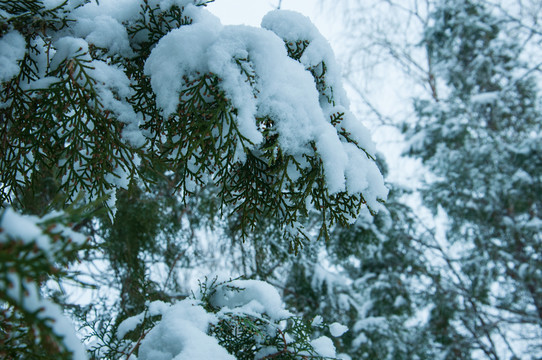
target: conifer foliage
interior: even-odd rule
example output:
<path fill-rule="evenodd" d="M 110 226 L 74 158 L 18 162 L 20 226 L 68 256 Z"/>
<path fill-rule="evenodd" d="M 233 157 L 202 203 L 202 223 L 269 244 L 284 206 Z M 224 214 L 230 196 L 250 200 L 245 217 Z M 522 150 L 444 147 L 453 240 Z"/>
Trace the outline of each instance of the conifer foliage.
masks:
<path fill-rule="evenodd" d="M 142 163 L 159 161 L 179 175 L 175 186 L 183 196 L 193 193 L 196 187 L 211 183 L 218 186 L 221 203 L 241 215 L 241 227 L 245 234 L 254 229 L 259 218 L 265 215 L 279 219 L 297 247 L 304 235 L 299 224 L 308 203 L 322 214 L 323 235 L 328 225 L 353 221 L 364 207 L 376 212 L 387 194 L 374 161 L 374 149 L 365 129 L 348 113 L 329 46 L 306 19 L 296 14 L 269 14 L 263 25 L 292 44 L 305 44 L 296 52 L 298 61 L 290 58 L 281 39 L 265 29 L 225 27 L 212 15 L 189 1 L 168 2 L 134 1 L 112 16 L 106 14 L 113 4 L 62 2 L 55 6 L 37 0 L 3 4 L 3 46 L 16 50 L 10 57 L 11 73 L 4 71 L 2 95 L 2 195 L 5 202 L 22 202 L 25 193 L 35 191 L 40 173 L 50 171 L 52 186 L 70 202 L 83 191 L 89 199 L 113 198 L 116 188 L 125 188 L 134 175 L 145 180 L 138 167 Z M 305 26 L 296 32 L 287 31 L 289 25 L 301 22 Z"/>
<path fill-rule="evenodd" d="M 213 221 L 219 212 L 241 239 L 260 239 L 249 244 L 262 252 L 271 246 L 257 234 L 262 223 L 281 238 L 274 247 L 287 243 L 296 252 L 310 236 L 302 224 L 310 213 L 318 218 L 317 237 L 327 237 L 333 225 L 353 223 L 361 213 L 377 213 L 388 193 L 375 162 L 375 149 L 366 128 L 350 113 L 331 48 L 305 16 L 288 11 L 273 11 L 264 18 L 261 28 L 226 26 L 204 8 L 211 0 L 140 0 L 128 1 L 42 0 L 0 1 L 0 226 L 0 317 L 1 321 L 0 356 L 17 359 L 33 356 L 85 359 L 88 355 L 59 306 L 39 292 L 48 280 L 78 279 L 70 270 L 70 264 L 82 255 L 81 250 L 106 253 L 122 290 L 119 306 L 110 316 L 112 320 L 83 318 L 92 357 L 100 358 L 189 359 L 258 359 L 335 358 L 335 348 L 330 337 L 312 337 L 314 330 L 327 331 L 321 321 L 311 324 L 284 310 L 279 294 L 268 284 L 255 280 L 202 283 L 200 294 L 177 301 L 152 286 L 144 256 L 166 243 L 172 270 L 181 255 L 173 238 L 184 228 L 183 216 L 196 195 L 205 194 L 196 205 Z M 76 234 L 71 228 L 94 235 L 90 242 Z M 147 297 L 151 287 L 156 296 Z"/>

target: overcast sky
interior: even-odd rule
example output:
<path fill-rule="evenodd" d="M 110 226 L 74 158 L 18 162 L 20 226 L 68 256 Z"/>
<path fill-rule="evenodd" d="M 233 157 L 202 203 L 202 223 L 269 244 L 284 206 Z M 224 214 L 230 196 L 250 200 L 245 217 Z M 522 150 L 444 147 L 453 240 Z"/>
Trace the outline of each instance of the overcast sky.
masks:
<path fill-rule="evenodd" d="M 219 16 L 223 24 L 242 24 L 256 26 L 260 25 L 262 17 L 268 12 L 276 8 L 280 0 L 216 0 L 208 5 L 209 10 Z M 332 34 L 332 26 L 327 22 L 320 9 L 320 0 L 281 0 L 281 9 L 295 10 L 309 17 L 317 26 L 324 36 L 329 39 Z"/>

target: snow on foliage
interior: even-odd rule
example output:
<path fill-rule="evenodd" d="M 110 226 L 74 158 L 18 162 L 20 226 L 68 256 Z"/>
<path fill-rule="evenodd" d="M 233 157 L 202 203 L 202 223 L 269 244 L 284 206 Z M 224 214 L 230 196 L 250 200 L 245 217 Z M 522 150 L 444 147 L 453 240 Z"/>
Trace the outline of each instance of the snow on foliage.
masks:
<path fill-rule="evenodd" d="M 48 219 L 60 216 L 62 214 L 52 214 L 45 218 L 22 215 L 7 207 L 0 215 L 0 248 L 7 249 L 5 255 L 9 255 L 9 248 L 15 252 L 8 258 L 2 255 L 2 264 L 0 264 L 0 292 L 2 299 L 19 309 L 28 316 L 35 316 L 34 322 L 40 326 L 48 328 L 59 341 L 64 349 L 71 352 L 74 360 L 83 360 L 87 358 L 85 349 L 80 340 L 76 335 L 73 323 L 64 315 L 61 307 L 53 302 L 42 297 L 40 293 L 40 285 L 36 280 L 45 275 L 60 261 L 67 261 L 58 258 L 59 254 L 67 253 L 70 248 L 76 249 L 84 244 L 86 240 L 84 236 L 58 224 L 46 232 L 42 228 Z M 17 262 L 17 260 L 25 259 L 23 263 Z M 69 239 L 68 245 L 63 239 Z M 33 251 L 27 251 L 28 247 Z"/>
<path fill-rule="evenodd" d="M 223 285 L 219 286 L 213 296 L 211 297 L 210 302 L 213 306 L 221 308 L 223 312 L 229 312 L 234 311 L 243 314 L 260 314 L 265 313 L 273 320 L 282 320 L 293 315 L 284 309 L 284 305 L 280 296 L 276 289 L 271 284 L 256 280 L 235 280 Z"/>
<path fill-rule="evenodd" d="M 165 117 L 175 112 L 180 100 L 178 95 L 183 89 L 183 78 L 209 72 L 216 74 L 222 81 L 220 85 L 238 112 L 237 119 L 241 135 L 250 142 L 249 147 L 253 148 L 262 143 L 263 137 L 255 118 L 268 116 L 276 121 L 279 134 L 279 143 L 284 151 L 299 158 L 310 151 L 309 143 L 314 140 L 323 160 L 327 183 L 331 193 L 348 190 L 352 193 L 363 192 L 370 206 L 375 209 L 380 208 L 377 199 L 385 199 L 387 192 L 380 174 L 374 163 L 356 148 L 342 142 L 328 119 L 331 113 L 347 111 L 348 101 L 342 88 L 340 73 L 329 44 L 320 34 L 308 18 L 290 11 L 275 11 L 265 17 L 262 26 L 278 34 L 283 40 L 304 39 L 310 43 L 299 62 L 307 68 L 321 66 L 325 62 L 328 91 L 333 91 L 334 107 L 319 100 L 312 76 L 295 61 L 287 56 L 283 42 L 273 33 L 252 27 L 238 26 L 222 26 L 217 18 L 203 8 L 192 6 L 189 1 L 160 3 L 162 11 L 173 5 L 185 6 L 184 13 L 193 20 L 191 24 L 171 31 L 160 40 L 145 63 L 145 73 L 150 77 L 153 90 Z M 370 139 L 369 131 L 349 112 L 342 125 L 368 154 L 374 155 L 374 145 Z M 102 9 L 117 15 L 119 21 L 136 18 L 135 5 L 131 4 L 128 11 L 120 12 L 120 6 L 103 2 Z M 110 43 L 115 47 L 124 42 L 125 34 L 120 27 L 117 32 L 110 32 L 109 37 L 117 36 L 119 40 L 115 42 L 102 38 L 103 44 Z M 86 30 L 92 34 L 99 29 L 104 20 L 103 15 L 96 13 L 94 31 Z M 254 73 L 254 85 L 247 81 L 246 71 Z M 239 61 L 246 62 L 247 69 L 239 66 Z M 96 6 L 89 6 L 89 13 L 95 12 Z M 244 159 L 244 153 L 236 153 L 239 158 Z M 284 28 L 294 29 L 289 33 L 284 32 Z M 83 7 L 81 14 L 87 13 Z"/>
<path fill-rule="evenodd" d="M 313 347 L 318 355 L 319 355 L 326 358 L 333 358 L 336 356 L 336 352 L 335 348 L 331 339 L 325 336 L 318 337 L 320 338 L 315 339 L 310 342 Z"/>
<path fill-rule="evenodd" d="M 421 159 L 433 174 L 420 190 L 424 203 L 435 214 L 446 214 L 445 232 L 433 242 L 442 261 L 438 283 L 444 285 L 436 294 L 429 324 L 449 336 L 438 340 L 448 353 L 460 351 L 470 357 L 482 348 L 487 358 L 530 358 L 533 353 L 540 353 L 540 336 L 525 336 L 524 332 L 540 334 L 542 314 L 542 274 L 533 273 L 525 277 L 520 275 L 526 263 L 531 268 L 541 268 L 540 250 L 541 238 L 540 229 L 525 227 L 526 221 L 540 219 L 542 185 L 540 181 L 541 169 L 540 135 L 542 131 L 539 66 L 532 55 L 527 55 L 532 45 L 539 52 L 539 39 L 534 41 L 532 29 L 521 31 L 523 17 L 508 22 L 515 10 L 492 2 L 463 1 L 436 1 L 425 26 L 423 42 L 427 45 L 427 54 L 433 68 L 432 73 L 439 90 L 427 98 L 418 98 L 415 102 L 417 121 L 408 127 L 407 136 L 413 139 L 410 155 Z M 463 329 L 485 329 L 483 334 L 473 333 L 464 338 Z M 449 304 L 462 304 L 460 311 Z M 536 146 L 523 148 L 528 143 Z"/>
<path fill-rule="evenodd" d="M 319 68 L 319 71 L 325 73 L 326 81 L 329 87 L 320 99 L 322 106 L 329 106 L 328 98 L 333 98 L 335 102 L 347 108 L 350 104 L 342 85 L 342 78 L 340 68 L 335 59 L 333 51 L 328 41 L 323 37 L 315 26 L 308 17 L 293 11 L 283 10 L 275 10 L 267 14 L 262 20 L 261 26 L 266 29 L 270 30 L 276 34 L 287 43 L 294 43 L 301 39 L 309 42 L 299 60 L 307 69 L 314 68 Z M 370 146 L 371 141 L 368 139 L 366 146 Z M 362 136 L 366 136 L 367 132 L 365 129 Z M 321 67 L 325 64 L 325 69 Z"/>
<path fill-rule="evenodd" d="M 368 131 L 351 112 L 341 81 L 341 73 L 330 46 L 306 16 L 290 11 L 273 11 L 264 18 L 261 27 L 225 26 L 203 6 L 208 1 L 170 0 L 104 0 L 85 3 L 48 1 L 40 15 L 56 29 L 46 36 L 32 36 L 26 46 L 29 57 L 21 60 L 24 39 L 15 30 L 3 36 L 0 46 L 18 50 L 0 59 L 6 65 L 1 78 L 8 81 L 19 71 L 27 72 L 17 86 L 8 86 L 1 100 L 10 103 L 24 92 L 31 96 L 8 107 L 6 117 L 20 124 L 21 129 L 7 128 L 5 138 L 20 138 L 20 131 L 30 131 L 32 141 L 39 135 L 45 139 L 18 146 L 16 139 L 3 145 L 10 154 L 0 163 L 1 183 L 7 200 L 29 181 L 29 171 L 43 167 L 60 167 L 57 176 L 69 202 L 82 193 L 90 200 L 101 199 L 114 211 L 115 189 L 126 188 L 131 180 L 145 176 L 139 165 L 161 157 L 179 177 L 176 189 L 185 196 L 210 183 L 218 187 L 223 205 L 230 205 L 243 219 L 243 233 L 258 222 L 259 214 L 273 213 L 284 226 L 285 236 L 292 237 L 298 247 L 305 234 L 299 221 L 313 208 L 322 213 L 322 233 L 335 223 L 351 223 L 368 209 L 373 213 L 381 209 L 388 192 L 375 161 L 375 146 Z M 35 134 L 33 118 L 25 119 L 23 113 L 36 108 L 42 109 L 43 128 L 54 129 L 59 135 L 58 140 L 46 134 Z M 60 149 L 52 157 L 44 149 Z"/>
<path fill-rule="evenodd" d="M 0 138 L 0 201 L 25 207 L 27 190 L 41 191 L 41 173 L 51 180 L 51 194 L 58 195 L 58 205 L 44 200 L 35 207 L 72 205 L 81 198 L 92 206 L 104 204 L 112 215 L 116 191 L 137 184 L 150 186 L 155 171 L 175 175 L 173 188 L 183 197 L 207 185 L 214 185 L 223 216 L 239 219 L 243 238 L 265 219 L 272 219 L 295 251 L 307 237 L 300 222 L 316 211 L 321 219 L 320 235 L 326 234 L 331 226 L 355 221 L 361 214 L 379 211 L 388 193 L 375 161 L 375 148 L 368 131 L 351 113 L 331 47 L 306 17 L 290 11 L 274 11 L 264 18 L 261 28 L 224 25 L 202 6 L 210 1 L 190 0 L 136 0 L 66 1 L 48 0 L 1 4 L 0 19 L 0 90 Z M 332 340 L 324 336 L 311 340 L 312 329 L 329 330 L 317 321 L 310 326 L 286 310 L 278 293 L 270 284 L 253 280 L 238 280 L 221 284 L 200 299 L 168 304 L 161 302 L 148 303 L 146 313 L 129 317 L 119 325 L 115 336 L 106 339 L 127 345 L 139 359 L 231 359 L 235 351 L 256 351 L 256 357 L 267 358 L 282 355 L 321 357 L 336 356 Z M 20 216 L 10 209 L 2 212 L 1 244 L 10 243 L 16 264 L 25 265 L 8 274 L 15 266 L 11 260 L 1 264 L 0 289 L 7 294 L 8 302 L 22 312 L 37 312 L 38 324 L 28 325 L 31 340 L 35 325 L 45 334 L 53 333 L 53 342 L 79 360 L 85 354 L 58 307 L 38 294 L 43 276 L 66 275 L 57 265 L 68 266 L 86 242 L 67 227 L 64 215 L 55 213 L 40 219 Z M 328 329 L 337 337 L 346 329 L 335 323 Z M 134 332 L 142 330 L 139 340 L 131 343 Z M 244 341 L 242 350 L 234 348 Z"/>
<path fill-rule="evenodd" d="M 265 17 L 261 26 L 277 33 L 282 39 L 272 32 L 247 26 L 221 26 L 219 19 L 203 9 L 188 6 L 185 10 L 194 20 L 191 25 L 175 29 L 162 38 L 154 49 L 145 64 L 145 72 L 151 79 L 151 83 L 164 116 L 174 113 L 182 100 L 178 95 L 183 89 L 183 78 L 211 71 L 222 80 L 220 86 L 238 112 L 237 121 L 241 136 L 248 140 L 250 150 L 261 144 L 264 139 L 256 119 L 267 117 L 275 120 L 281 148 L 284 152 L 299 158 L 311 152 L 310 143 L 314 141 L 322 158 L 328 188 L 331 193 L 348 190 L 352 193 L 363 192 L 371 207 L 378 208 L 377 198 L 384 199 L 387 193 L 382 177 L 373 162 L 355 146 L 342 142 L 336 130 L 329 121 L 329 116 L 333 113 L 347 110 L 348 103 L 341 84 L 340 75 L 329 45 L 307 18 L 289 11 L 275 11 Z M 303 69 L 321 66 L 324 61 L 326 65 L 326 80 L 334 100 L 338 103 L 335 107 L 320 100 L 310 73 Z M 368 130 L 357 121 L 351 121 L 352 114 L 348 113 L 347 120 L 343 124 L 362 148 L 374 155 L 374 145 L 370 139 Z M 295 38 L 310 41 L 299 63 L 288 56 L 283 42 Z M 295 23 L 294 33 L 285 33 L 282 28 Z M 244 161 L 245 153 L 235 154 Z"/>
<path fill-rule="evenodd" d="M 348 327 L 345 326 L 336 322 L 331 324 L 330 323 L 329 327 L 331 334 L 334 337 L 339 337 L 343 335 L 347 330 L 348 332 Z"/>
<path fill-rule="evenodd" d="M 180 359 L 195 360 L 218 359 L 230 360 L 240 356 L 257 359 L 271 358 L 283 355 L 317 358 L 334 358 L 336 351 L 332 341 L 324 335 L 310 341 L 310 333 L 312 327 L 323 328 L 322 324 L 305 325 L 286 310 L 278 292 L 273 286 L 262 281 L 252 280 L 232 280 L 217 284 L 216 280 L 204 283 L 196 299 L 185 299 L 173 304 L 156 301 L 148 304 L 145 312 L 124 320 L 119 326 L 116 335 L 120 340 L 144 323 L 146 319 L 157 317 L 161 318 L 140 337 L 139 359 L 166 360 Z M 333 336 L 340 336 L 345 330 L 343 326 L 336 323 L 331 325 Z M 130 344 L 129 348 L 138 344 Z"/>
<path fill-rule="evenodd" d="M 18 63 L 18 61 L 22 59 L 25 53 L 25 41 L 22 35 L 16 31 L 11 31 L 0 38 L 0 81 L 5 81 L 10 79 L 18 74 L 20 70 Z"/>
<path fill-rule="evenodd" d="M 211 359 L 224 360 L 234 360 L 235 358 L 222 347 L 215 338 L 207 335 L 209 324 L 218 322 L 217 317 L 205 311 L 195 300 L 183 300 L 164 309 L 161 314 L 162 320 L 149 332 L 141 343 L 139 354 L 139 360 L 170 360 L 174 359 L 199 360 Z"/>

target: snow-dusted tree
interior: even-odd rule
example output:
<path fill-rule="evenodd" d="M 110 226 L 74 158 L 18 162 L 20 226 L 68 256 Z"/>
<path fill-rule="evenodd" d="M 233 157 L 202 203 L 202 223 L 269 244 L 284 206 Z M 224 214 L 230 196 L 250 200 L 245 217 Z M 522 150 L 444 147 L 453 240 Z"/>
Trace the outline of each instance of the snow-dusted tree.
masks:
<path fill-rule="evenodd" d="M 345 10 L 345 22 L 352 37 L 349 46 L 353 66 L 347 67 L 350 75 L 358 74 L 357 69 L 368 69 L 362 81 L 352 78 L 353 89 L 358 91 L 372 113 L 386 125 L 406 124 L 405 136 L 410 146 L 408 154 L 422 160 L 430 171 L 422 194 L 425 206 L 447 219 L 445 236 L 435 236 L 433 231 L 426 231 L 427 225 L 420 221 L 416 237 L 428 257 L 420 257 L 427 276 L 421 287 L 430 305 L 427 326 L 418 328 L 421 333 L 432 338 L 434 352 L 441 352 L 439 358 L 539 358 L 541 353 L 540 306 L 540 191 L 540 128 L 541 124 L 539 90 L 540 72 L 541 10 L 539 1 L 461 0 L 410 0 L 406 1 L 370 0 L 362 3 L 346 1 L 337 7 Z M 385 91 L 396 95 L 397 109 L 378 97 L 381 81 L 364 92 L 363 82 L 374 73 L 389 80 Z M 399 101 L 416 97 L 414 111 L 410 112 L 410 101 Z"/>
<path fill-rule="evenodd" d="M 326 322 L 337 321 L 348 326 L 349 330 L 337 340 L 337 349 L 354 359 L 434 359 L 437 353 L 432 351 L 431 338 L 421 331 L 416 316 L 417 309 L 425 304 L 425 299 L 419 295 L 426 272 L 422 249 L 415 240 L 418 235 L 417 222 L 410 207 L 400 202 L 405 190 L 392 186 L 385 209 L 375 217 L 360 218 L 352 227 L 336 227 L 325 244 L 316 243 L 296 259 L 289 274 L 285 292 L 285 300 L 309 319 L 320 314 Z"/>
<path fill-rule="evenodd" d="M 259 238 L 254 234 L 262 222 L 281 236 L 281 242 L 297 252 L 309 234 L 301 224 L 310 212 L 318 215 L 317 236 L 327 238 L 331 225 L 353 223 L 362 212 L 375 213 L 388 193 L 374 159 L 374 146 L 367 131 L 350 112 L 330 47 L 306 17 L 287 11 L 273 11 L 264 18 L 261 28 L 224 25 L 203 7 L 209 0 L 59 1 L 26 0 L 0 3 L 0 138 L 0 177 L 2 217 L 2 256 L 16 255 L 3 270 L 0 285 L 2 316 L 6 319 L 5 353 L 14 358 L 25 357 L 20 351 L 34 352 L 36 342 L 85 358 L 64 328 L 55 327 L 40 306 L 39 287 L 46 279 L 25 268 L 30 247 L 50 264 L 66 264 L 79 248 L 66 239 L 59 248 L 44 245 L 39 227 L 29 235 L 19 228 L 27 223 L 42 224 L 41 220 L 10 221 L 22 213 L 40 215 L 49 222 L 51 209 L 61 208 L 72 214 L 71 206 L 77 200 L 104 207 L 108 216 L 79 218 L 74 226 L 82 231 L 93 230 L 95 250 L 104 251 L 120 285 L 121 300 L 111 316 L 121 316 L 109 326 L 94 327 L 95 355 L 112 358 L 139 354 L 140 358 L 172 358 L 181 354 L 192 359 L 207 358 L 208 353 L 191 353 L 193 340 L 220 358 L 251 358 L 334 357 L 332 341 L 325 337 L 310 341 L 311 329 L 292 317 L 287 329 L 280 320 L 287 316 L 264 302 L 265 296 L 276 296 L 262 283 L 244 283 L 213 289 L 224 298 L 199 298 L 168 307 L 150 300 L 172 300 L 176 294 L 162 293 L 149 276 L 148 258 L 161 250 L 171 274 L 183 253 L 178 251 L 177 235 L 184 229 L 185 212 L 212 219 L 222 215 L 240 239 Z M 170 347 L 154 348 L 157 344 L 143 339 L 164 331 L 171 337 Z M 172 324 L 181 318 L 197 332 L 173 331 Z M 47 227 L 44 233 L 56 242 L 55 229 Z M 192 200 L 203 193 L 209 207 Z M 128 330 L 140 331 L 138 338 L 127 340 Z M 269 244 L 250 242 L 257 252 Z M 247 347 L 238 348 L 240 332 Z M 27 321 L 25 327 L 7 325 Z"/>
<path fill-rule="evenodd" d="M 430 323 L 447 352 L 447 358 L 470 358 L 476 350 L 491 359 L 515 357 L 539 358 L 542 351 L 542 295 L 541 222 L 542 164 L 541 150 L 542 110 L 536 82 L 539 78 L 540 64 L 533 64 L 522 56 L 526 40 L 533 35 L 513 21 L 499 13 L 493 4 L 476 1 L 463 0 L 459 1 L 437 1 L 431 10 L 423 41 L 433 68 L 436 84 L 442 83 L 441 90 L 429 99 L 416 101 L 416 109 L 419 120 L 406 134 L 411 139 L 410 154 L 421 158 L 435 176 L 422 191 L 425 204 L 433 210 L 444 209 L 450 221 L 446 237 L 455 250 L 444 256 L 448 266 L 435 279 L 436 306 L 433 310 Z"/>

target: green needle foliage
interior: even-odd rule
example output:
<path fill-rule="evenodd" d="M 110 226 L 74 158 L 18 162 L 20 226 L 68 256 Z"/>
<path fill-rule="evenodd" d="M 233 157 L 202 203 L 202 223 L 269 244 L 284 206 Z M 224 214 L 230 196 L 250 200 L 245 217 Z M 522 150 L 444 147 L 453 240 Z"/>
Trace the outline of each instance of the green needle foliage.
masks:
<path fill-rule="evenodd" d="M 255 278 L 273 277 L 274 271 L 314 235 L 328 239 L 333 226 L 351 224 L 363 211 L 375 214 L 387 193 L 369 148 L 373 146 L 364 130 L 348 112 L 346 100 L 334 96 L 343 92 L 337 75 L 331 82 L 332 59 L 326 55 L 317 65 L 303 66 L 303 54 L 319 39 L 315 37 L 284 41 L 266 30 L 252 29 L 256 35 L 283 51 L 274 55 L 310 86 L 302 88 L 318 111 L 306 126 L 317 124 L 324 134 L 307 128 L 308 139 L 289 147 L 284 139 L 290 135 L 283 125 L 305 99 L 278 99 L 290 107 L 289 113 L 261 109 L 275 105 L 260 104 L 252 119 L 258 136 L 248 136 L 241 103 L 237 102 L 227 78 L 237 75 L 240 87 L 249 87 L 247 101 L 276 101 L 264 97 L 269 76 L 250 51 L 238 51 L 227 60 L 234 70 L 226 74 L 208 70 L 188 71 L 178 77 L 174 109 L 167 114 L 155 83 L 156 77 L 147 67 L 167 36 L 195 28 L 207 14 L 200 8 L 213 1 L 181 1 L 133 0 L 138 7 L 121 15 L 109 14 L 89 18 L 88 8 L 101 10 L 99 2 L 82 0 L 50 1 L 31 0 L 13 1 L 0 0 L 0 47 L 6 67 L 0 70 L 0 218 L 7 214 L 42 230 L 30 237 L 0 221 L 7 234 L 0 234 L 0 355 L 10 359 L 33 357 L 85 358 L 72 338 L 53 325 L 61 316 L 44 317 L 48 313 L 24 303 L 28 298 L 54 307 L 66 300 L 62 285 L 78 278 L 65 268 L 77 260 L 102 262 L 106 269 L 94 279 L 97 288 L 104 285 L 119 296 L 107 317 L 101 304 L 70 308 L 90 335 L 85 339 L 99 343 L 91 348 L 92 357 L 114 359 L 138 354 L 140 342 L 162 319 L 144 314 L 138 330 L 120 338 L 113 337 L 124 322 L 149 311 L 149 302 L 172 302 L 186 297 L 176 279 L 178 268 L 195 266 L 201 256 L 198 230 L 217 230 L 217 238 L 228 238 L 235 253 L 239 248 Z M 314 329 L 296 317 L 288 318 L 286 327 L 258 315 L 226 313 L 208 332 L 239 359 L 252 358 L 265 347 L 265 359 L 322 358 L 309 342 Z M 367 185 L 362 194 L 356 176 L 350 175 L 347 167 L 353 163 L 367 165 Z M 338 185 L 332 183 L 334 166 L 329 159 L 337 152 L 343 155 Z M 69 241 L 70 227 L 92 235 L 89 243 Z M 165 279 L 153 279 L 151 272 L 158 262 L 168 270 Z M 57 280 L 54 302 L 41 293 L 52 292 L 47 285 L 50 279 Z M 220 309 L 204 304 L 211 313 L 218 314 Z M 44 239 L 53 244 L 45 249 L 40 246 Z M 21 289 L 19 296 L 14 296 L 11 289 Z M 191 45 L 182 50 L 188 53 L 194 50 Z"/>
<path fill-rule="evenodd" d="M 17 31 L 25 38 L 27 52 L 19 61 L 20 73 L 2 83 L 0 136 L 3 140 L 0 146 L 1 200 L 24 208 L 24 194 L 38 193 L 40 179 L 31 174 L 49 171 L 54 184 L 49 191 L 63 194 L 68 204 L 81 192 L 89 199 L 111 199 L 103 204 L 112 209 L 116 188 L 126 188 L 129 181 L 137 177 L 147 186 L 152 182 L 139 168 L 142 161 L 153 167 L 158 163 L 177 174 L 175 188 L 182 197 L 193 195 L 196 189 L 211 183 L 217 187 L 222 211 L 225 216 L 239 215 L 241 233 L 245 238 L 264 217 L 275 217 L 283 226 L 283 234 L 289 238 L 296 251 L 308 237 L 300 224 L 311 208 L 322 214 L 320 236 L 327 237 L 330 225 L 350 223 L 367 204 L 362 193 L 345 190 L 337 193 L 329 193 L 322 157 L 316 143 L 306 144 L 308 151 L 300 156 L 282 149 L 277 123 L 281 118 L 264 117 L 254 119 L 265 140 L 256 147 L 238 127 L 238 111 L 218 75 L 211 72 L 185 74 L 180 87 L 179 103 L 174 114 L 164 114 L 156 102 L 156 96 L 144 68 L 151 51 L 163 37 L 174 29 L 190 26 L 193 21 L 179 5 L 162 10 L 154 1 L 141 1 L 138 17 L 123 23 L 131 48 L 118 52 L 67 36 L 59 39 L 62 34 L 71 34 L 73 25 L 78 21 L 71 10 L 78 7 L 67 1 L 54 8 L 45 8 L 40 1 L 25 1 L 18 4 L 2 3 L 2 32 Z M 260 92 L 260 76 L 255 70 L 250 56 L 232 58 L 257 98 Z M 326 62 L 308 69 L 315 78 L 316 88 L 328 104 L 335 105 L 334 88 L 326 83 Z M 343 142 L 352 143 L 373 162 L 373 156 L 354 140 L 341 124 L 344 113 L 335 113 L 330 120 Z M 311 41 L 303 39 L 286 45 L 290 56 L 297 61 Z M 123 81 L 109 83 L 108 74 L 112 77 L 125 76 Z M 61 43 L 70 49 L 66 55 Z M 201 6 L 208 2 L 197 2 Z"/>

